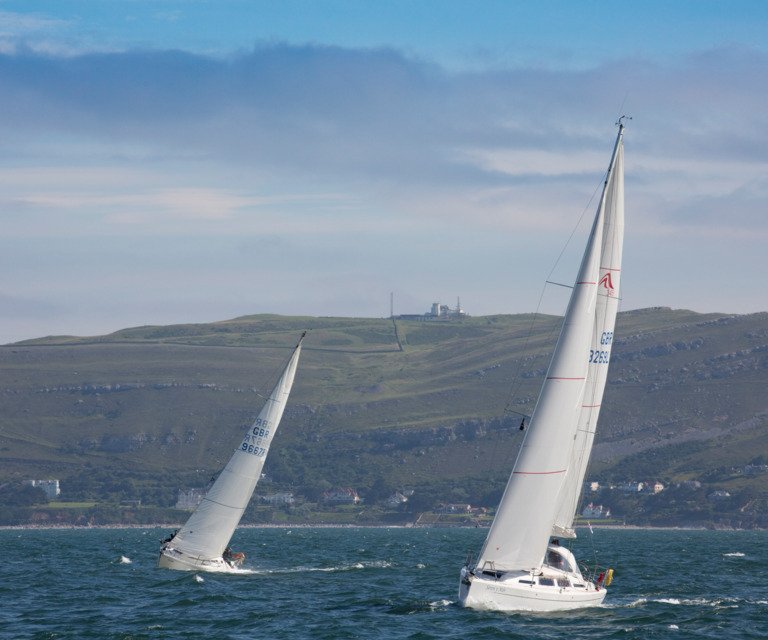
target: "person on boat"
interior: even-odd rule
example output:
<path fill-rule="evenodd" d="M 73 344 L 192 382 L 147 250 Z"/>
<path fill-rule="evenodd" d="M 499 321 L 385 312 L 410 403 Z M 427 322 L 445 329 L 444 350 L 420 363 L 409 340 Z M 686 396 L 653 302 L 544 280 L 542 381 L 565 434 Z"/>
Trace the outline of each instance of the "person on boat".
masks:
<path fill-rule="evenodd" d="M 178 532 L 177 528 L 172 534 L 160 542 L 164 545 L 170 542 L 171 542 Z"/>
<path fill-rule="evenodd" d="M 222 557 L 226 563 L 232 567 L 238 566 L 243 563 L 245 558 L 245 554 L 241 552 L 233 552 L 229 546 L 223 551 Z"/>
<path fill-rule="evenodd" d="M 231 566 L 234 566 L 236 558 L 235 559 L 236 554 L 233 553 L 232 549 L 228 546 L 223 552 L 222 556 L 225 562 Z"/>

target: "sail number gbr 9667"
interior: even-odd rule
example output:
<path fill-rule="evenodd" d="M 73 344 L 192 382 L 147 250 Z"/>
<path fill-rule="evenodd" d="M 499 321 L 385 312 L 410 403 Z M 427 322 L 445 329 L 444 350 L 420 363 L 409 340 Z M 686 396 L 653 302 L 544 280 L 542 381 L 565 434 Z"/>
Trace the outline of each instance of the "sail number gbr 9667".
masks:
<path fill-rule="evenodd" d="M 269 428 L 269 420 L 257 418 L 250 432 L 246 434 L 240 448 L 243 451 L 261 457 L 265 456 L 269 442 L 270 429 Z"/>
<path fill-rule="evenodd" d="M 610 350 L 606 348 L 605 350 L 598 349 L 590 350 L 589 355 L 589 364 L 608 364 L 610 359 Z M 601 345 L 607 346 L 611 344 L 613 339 L 613 331 L 607 331 L 602 333 L 600 341 Z"/>

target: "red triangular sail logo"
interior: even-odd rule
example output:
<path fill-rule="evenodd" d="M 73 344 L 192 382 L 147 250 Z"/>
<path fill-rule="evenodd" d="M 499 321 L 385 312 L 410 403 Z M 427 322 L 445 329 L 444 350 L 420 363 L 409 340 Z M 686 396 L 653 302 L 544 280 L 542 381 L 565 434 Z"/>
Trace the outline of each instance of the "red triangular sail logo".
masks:
<path fill-rule="evenodd" d="M 610 272 L 606 272 L 604 276 L 599 280 L 599 286 L 602 286 L 607 289 L 609 295 L 615 295 L 614 284 L 613 286 L 611 274 Z"/>

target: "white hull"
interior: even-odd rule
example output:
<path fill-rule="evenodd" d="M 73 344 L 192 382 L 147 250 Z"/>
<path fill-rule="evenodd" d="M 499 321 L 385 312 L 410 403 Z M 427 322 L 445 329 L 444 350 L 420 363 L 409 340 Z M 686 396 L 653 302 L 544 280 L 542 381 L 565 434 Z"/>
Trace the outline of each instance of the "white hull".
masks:
<path fill-rule="evenodd" d="M 547 612 L 578 609 L 597 606 L 602 603 L 606 595 L 605 588 L 597 589 L 593 583 L 582 580 L 580 576 L 570 581 L 571 585 L 576 584 L 583 586 L 542 586 L 538 584 L 521 584 L 520 579 L 536 582 L 530 579 L 530 574 L 506 574 L 500 577 L 472 575 L 465 566 L 461 573 L 459 593 L 459 601 L 462 606 L 472 609 L 510 612 L 517 611 Z"/>
<path fill-rule="evenodd" d="M 158 562 L 158 567 L 174 570 L 185 571 L 197 571 L 217 573 L 235 573 L 239 570 L 228 563 L 221 557 L 209 559 L 197 557 L 192 557 L 172 548 L 167 548 L 162 550 Z"/>

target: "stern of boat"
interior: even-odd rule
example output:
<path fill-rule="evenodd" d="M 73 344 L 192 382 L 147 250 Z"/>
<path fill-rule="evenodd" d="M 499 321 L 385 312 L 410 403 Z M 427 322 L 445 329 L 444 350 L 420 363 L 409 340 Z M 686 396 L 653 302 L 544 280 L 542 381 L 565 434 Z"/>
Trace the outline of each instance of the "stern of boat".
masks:
<path fill-rule="evenodd" d="M 459 602 L 462 606 L 466 606 L 465 602 L 469 594 L 469 591 L 473 577 L 468 566 L 464 566 L 461 570 L 460 574 L 459 595 L 458 593 Z"/>

